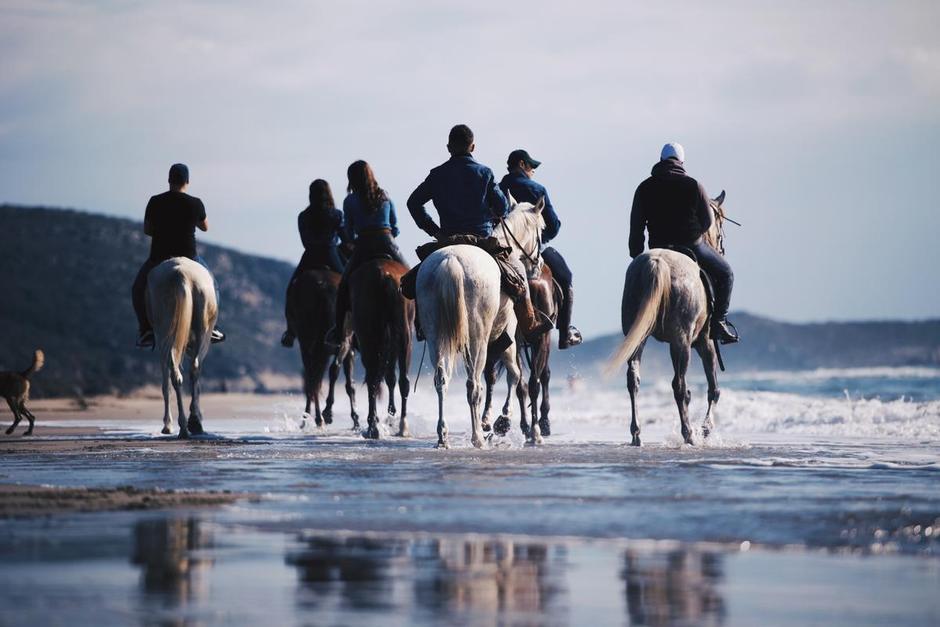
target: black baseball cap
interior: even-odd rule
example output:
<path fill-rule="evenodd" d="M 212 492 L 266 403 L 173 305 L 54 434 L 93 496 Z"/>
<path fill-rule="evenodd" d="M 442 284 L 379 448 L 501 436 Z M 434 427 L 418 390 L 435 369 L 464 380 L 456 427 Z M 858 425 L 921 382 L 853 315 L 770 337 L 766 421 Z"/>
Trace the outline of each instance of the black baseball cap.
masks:
<path fill-rule="evenodd" d="M 509 154 L 507 161 L 507 165 L 510 170 L 515 167 L 520 160 L 524 161 L 533 169 L 537 168 L 542 163 L 532 158 L 526 150 L 522 149 L 516 149 Z"/>

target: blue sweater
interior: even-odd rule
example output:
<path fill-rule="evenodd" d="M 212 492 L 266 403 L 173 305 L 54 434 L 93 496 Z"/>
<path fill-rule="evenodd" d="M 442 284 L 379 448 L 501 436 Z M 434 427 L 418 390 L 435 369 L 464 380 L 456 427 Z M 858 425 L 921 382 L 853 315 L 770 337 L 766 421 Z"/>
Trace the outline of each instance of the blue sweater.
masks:
<path fill-rule="evenodd" d="M 496 183 L 491 169 L 477 162 L 469 155 L 453 156 L 446 162 L 430 171 L 429 175 L 414 191 L 408 199 L 408 209 L 416 223 L 420 228 L 433 237 L 461 234 L 491 236 L 496 220 L 509 212 L 508 202 Z M 440 220 L 440 226 L 433 220 L 424 207 L 428 201 L 433 201 Z"/>
<path fill-rule="evenodd" d="M 549 198 L 545 187 L 527 176 L 519 170 L 514 170 L 504 176 L 500 183 L 500 187 L 503 192 L 511 194 L 517 202 L 525 202 L 536 204 L 542 196 L 545 200 L 545 205 L 542 215 L 546 225 L 542 233 L 542 241 L 547 242 L 556 237 L 560 229 L 561 223 Z"/>
<path fill-rule="evenodd" d="M 358 237 L 361 232 L 366 230 L 389 229 L 393 237 L 397 237 L 399 233 L 397 225 L 397 218 L 393 202 L 389 198 L 385 200 L 376 212 L 366 207 L 365 203 L 355 193 L 351 193 L 344 199 L 343 210 L 345 217 L 345 229 L 350 238 Z"/>

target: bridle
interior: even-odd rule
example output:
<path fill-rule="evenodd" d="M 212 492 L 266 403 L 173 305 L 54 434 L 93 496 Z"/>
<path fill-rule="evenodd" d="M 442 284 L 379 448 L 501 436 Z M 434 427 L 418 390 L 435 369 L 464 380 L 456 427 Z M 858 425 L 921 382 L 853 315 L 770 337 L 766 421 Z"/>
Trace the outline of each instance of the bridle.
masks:
<path fill-rule="evenodd" d="M 524 257 L 533 267 L 537 267 L 541 260 L 541 254 L 542 242 L 541 229 L 538 230 L 534 252 L 532 253 L 527 252 L 524 247 L 515 236 L 509 228 L 504 217 L 500 217 L 499 221 L 507 240 L 511 240 L 519 249 Z"/>

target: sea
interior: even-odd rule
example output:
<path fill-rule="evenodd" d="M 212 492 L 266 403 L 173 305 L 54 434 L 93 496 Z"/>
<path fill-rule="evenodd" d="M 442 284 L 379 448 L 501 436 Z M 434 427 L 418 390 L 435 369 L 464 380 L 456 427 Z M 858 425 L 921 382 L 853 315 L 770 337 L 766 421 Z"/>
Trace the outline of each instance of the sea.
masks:
<path fill-rule="evenodd" d="M 638 400 L 643 447 L 629 446 L 630 403 L 624 383 L 593 376 L 557 376 L 550 389 L 551 435 L 539 446 L 527 445 L 518 426 L 519 408 L 512 399 L 512 429 L 506 436 L 490 436 L 482 450 L 471 447 L 464 380 L 458 371 L 445 402 L 451 449 L 436 449 L 437 401 L 430 378 L 423 377 L 409 402 L 410 438 L 397 438 L 382 411 L 382 438 L 371 442 L 352 429 L 346 397 L 340 393 L 333 423 L 321 429 L 302 414 L 303 398 L 255 396 L 223 415 L 206 415 L 207 437 L 172 449 L 157 447 L 162 406 L 155 400 L 153 424 L 110 425 L 104 439 L 131 440 L 134 446 L 57 455 L 7 454 L 2 459 L 2 481 L 63 486 L 122 486 L 225 490 L 252 493 L 259 498 L 216 509 L 107 512 L 0 520 L 0 625 L 232 625 L 940 625 L 940 368 L 867 368 L 782 372 L 723 373 L 714 433 L 684 444 L 669 378 L 644 378 Z M 691 374 L 691 415 L 698 426 L 705 412 L 705 378 Z M 501 381 L 496 392 L 498 414 L 507 390 Z M 357 404 L 364 415 L 366 394 L 360 388 Z"/>

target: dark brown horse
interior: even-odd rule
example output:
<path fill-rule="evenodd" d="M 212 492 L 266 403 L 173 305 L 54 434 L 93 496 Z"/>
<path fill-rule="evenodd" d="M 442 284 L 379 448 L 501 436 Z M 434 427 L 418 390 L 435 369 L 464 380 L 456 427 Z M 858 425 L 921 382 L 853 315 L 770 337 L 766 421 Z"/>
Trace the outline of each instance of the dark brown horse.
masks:
<path fill-rule="evenodd" d="M 383 378 L 388 388 L 389 398 L 387 410 L 389 418 L 396 416 L 395 391 L 396 378 L 400 389 L 401 405 L 398 435 L 403 437 L 409 435 L 406 420 L 408 394 L 410 385 L 408 374 L 411 358 L 414 302 L 401 296 L 400 279 L 410 268 L 398 262 L 388 259 L 375 259 L 366 262 L 352 273 L 349 280 L 353 329 L 358 341 L 361 359 L 364 367 L 369 398 L 368 424 L 363 436 L 373 439 L 379 439 L 378 421 L 376 405 Z"/>
<path fill-rule="evenodd" d="M 549 359 L 551 351 L 551 330 L 539 335 L 529 348 L 520 349 L 521 357 L 529 366 L 528 393 L 532 415 L 532 423 L 538 422 L 539 431 L 542 436 L 550 436 L 550 418 L 549 385 L 551 374 Z M 553 320 L 557 319 L 558 311 L 556 306 L 554 278 L 548 265 L 543 263 L 539 277 L 529 279 L 529 289 L 533 307 Z M 527 436 L 529 427 L 526 419 L 526 413 L 523 407 L 520 425 Z M 523 338 L 517 331 L 517 341 L 523 346 Z M 541 403 L 538 402 L 541 392 Z"/>
<path fill-rule="evenodd" d="M 359 423 L 356 408 L 352 371 L 354 359 L 350 324 L 345 325 L 342 345 L 336 351 L 323 342 L 327 330 L 333 324 L 337 290 L 340 279 L 340 273 L 325 269 L 310 269 L 300 273 L 292 285 L 287 310 L 291 327 L 296 332 L 304 369 L 304 387 L 306 400 L 305 415 L 310 415 L 311 403 L 315 410 L 315 423 L 320 428 L 324 423 L 331 424 L 335 385 L 341 364 L 344 371 L 354 430 L 358 429 Z M 324 410 L 320 409 L 320 392 L 322 379 L 328 362 L 332 359 L 329 369 L 329 389 Z"/>

